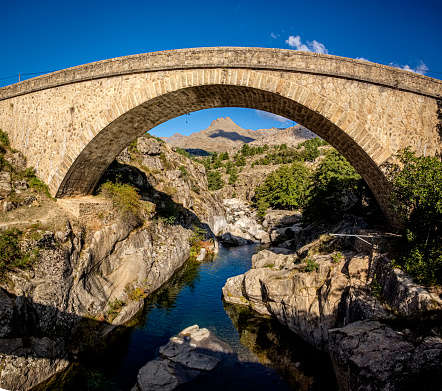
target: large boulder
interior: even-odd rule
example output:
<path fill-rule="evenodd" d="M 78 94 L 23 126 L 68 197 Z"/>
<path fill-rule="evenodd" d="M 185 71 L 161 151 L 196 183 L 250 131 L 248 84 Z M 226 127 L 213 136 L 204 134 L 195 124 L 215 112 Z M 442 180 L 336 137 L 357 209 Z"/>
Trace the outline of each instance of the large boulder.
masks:
<path fill-rule="evenodd" d="M 371 320 L 364 320 L 355 322 L 343 328 L 331 329 L 329 333 L 329 348 L 333 364 L 340 388 L 344 390 L 383 390 L 387 391 L 402 390 L 427 389 L 433 390 L 441 389 L 442 383 L 442 338 L 428 337 L 416 345 L 409 337 L 380 322 Z"/>
<path fill-rule="evenodd" d="M 159 357 L 149 362 L 144 366 L 140 370 L 137 377 L 137 382 L 131 391 L 137 391 L 172 390 L 183 384 L 195 379 L 202 371 L 212 371 L 225 356 L 234 353 L 229 345 L 222 341 L 212 334 L 209 330 L 204 328 L 200 329 L 198 325 L 192 325 L 181 331 L 178 335 L 171 338 L 168 343 L 159 349 Z"/>

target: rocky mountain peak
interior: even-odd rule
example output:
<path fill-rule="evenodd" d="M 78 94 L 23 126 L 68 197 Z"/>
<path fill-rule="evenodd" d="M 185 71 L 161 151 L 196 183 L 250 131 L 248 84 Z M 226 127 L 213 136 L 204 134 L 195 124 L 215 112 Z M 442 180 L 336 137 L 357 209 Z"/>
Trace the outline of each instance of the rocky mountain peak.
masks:
<path fill-rule="evenodd" d="M 220 126 L 231 125 L 238 126 L 231 118 L 227 116 L 228 117 L 221 117 L 216 119 L 212 121 L 211 125 L 208 127 L 211 127 L 216 126 L 216 127 Z"/>

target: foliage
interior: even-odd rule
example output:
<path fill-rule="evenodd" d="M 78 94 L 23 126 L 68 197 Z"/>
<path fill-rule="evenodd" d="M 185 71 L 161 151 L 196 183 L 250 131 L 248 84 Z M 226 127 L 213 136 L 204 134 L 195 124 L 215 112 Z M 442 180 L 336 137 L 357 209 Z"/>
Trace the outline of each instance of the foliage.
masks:
<path fill-rule="evenodd" d="M 181 155 L 186 157 L 190 159 L 192 156 L 185 150 L 181 148 L 177 147 L 175 149 L 177 153 L 181 154 Z"/>
<path fill-rule="evenodd" d="M 305 202 L 310 181 L 310 176 L 308 170 L 303 163 L 296 162 L 289 166 L 283 166 L 268 175 L 263 184 L 256 188 L 255 193 L 255 203 L 258 208 L 259 214 L 263 215 L 268 207 L 287 209 L 292 209 L 301 208 Z"/>
<path fill-rule="evenodd" d="M 206 171 L 208 171 L 210 169 L 211 161 L 210 157 L 206 157 L 206 158 L 199 160 L 204 167 L 205 167 Z"/>
<path fill-rule="evenodd" d="M 169 225 L 173 225 L 176 221 L 176 216 L 171 215 L 169 216 L 164 216 L 160 217 L 164 224 Z"/>
<path fill-rule="evenodd" d="M 304 147 L 303 156 L 304 160 L 309 161 L 313 161 L 318 157 L 320 156 L 320 152 L 318 148 L 320 146 L 328 144 L 323 140 L 317 137 L 315 137 L 315 138 L 307 140 L 302 143 L 299 144 L 298 147 Z"/>
<path fill-rule="evenodd" d="M 222 180 L 220 172 L 216 171 L 212 171 L 210 170 L 206 172 L 207 176 L 208 184 L 208 189 L 211 190 L 217 190 L 223 187 L 224 185 L 224 181 Z"/>
<path fill-rule="evenodd" d="M 10 147 L 10 143 L 9 139 L 8 134 L 1 130 L 0 131 L 0 144 L 1 144 L 8 147 L 9 145 Z"/>
<path fill-rule="evenodd" d="M 340 220 L 348 210 L 345 200 L 351 195 L 360 196 L 364 190 L 364 183 L 359 175 L 346 159 L 337 150 L 333 149 L 326 153 L 326 157 L 315 171 L 313 175 L 313 185 L 310 191 L 303 213 L 304 220 L 309 223 L 326 219 L 331 223 Z"/>
<path fill-rule="evenodd" d="M 110 322 L 112 322 L 119 313 L 126 303 L 124 301 L 117 299 L 116 298 L 113 302 L 109 302 L 109 308 L 110 308 L 107 313 L 107 320 Z"/>
<path fill-rule="evenodd" d="M 306 267 L 304 268 L 304 272 L 308 272 L 310 273 L 314 271 L 318 271 L 320 267 L 318 263 L 312 258 L 307 258 L 306 260 L 305 258 Z"/>
<path fill-rule="evenodd" d="M 235 183 L 238 179 L 238 171 L 236 167 L 234 166 L 233 166 L 230 171 L 229 181 L 229 185 L 231 185 Z"/>
<path fill-rule="evenodd" d="M 144 137 L 156 140 L 157 141 L 162 144 L 165 144 L 165 141 L 160 138 L 150 134 L 151 133 L 146 132 L 144 136 Z"/>
<path fill-rule="evenodd" d="M 0 233 L 0 281 L 4 280 L 6 271 L 10 271 L 16 268 L 25 269 L 31 266 L 37 258 L 38 249 L 26 252 L 22 251 L 20 244 L 23 234 L 21 231 L 16 228 L 10 228 L 1 232 Z"/>
<path fill-rule="evenodd" d="M 370 285 L 371 290 L 374 296 L 380 300 L 382 300 L 382 288 L 377 279 L 375 274 Z"/>
<path fill-rule="evenodd" d="M 226 160 L 230 159 L 229 158 L 229 153 L 226 151 L 224 152 L 219 155 L 219 159 L 223 161 Z"/>
<path fill-rule="evenodd" d="M 168 161 L 166 156 L 164 152 L 161 152 L 159 156 L 160 159 L 165 170 L 166 169 L 170 169 L 171 167 L 171 165 L 169 161 Z"/>
<path fill-rule="evenodd" d="M 246 161 L 244 155 L 239 155 L 236 160 L 235 165 L 238 167 L 244 166 L 246 165 Z"/>
<path fill-rule="evenodd" d="M 139 153 L 139 151 L 137 147 L 137 139 L 136 139 L 129 145 L 128 150 L 131 155 L 131 159 L 132 158 L 132 154 Z"/>
<path fill-rule="evenodd" d="M 198 255 L 199 255 L 201 248 L 205 248 L 208 254 L 212 252 L 213 240 L 205 240 L 206 230 L 193 224 L 192 229 L 192 234 L 189 239 L 189 243 L 191 246 L 189 257 L 190 259 L 195 260 Z"/>
<path fill-rule="evenodd" d="M 30 187 L 38 191 L 43 192 L 50 198 L 52 198 L 51 194 L 50 194 L 48 186 L 39 179 L 35 174 L 34 168 L 33 167 L 29 167 L 17 175 L 21 179 L 25 179 L 29 187 Z"/>
<path fill-rule="evenodd" d="M 189 243 L 191 246 L 198 242 L 203 241 L 206 233 L 206 230 L 196 225 L 193 225 L 192 228 L 192 234 L 190 238 L 189 239 Z"/>
<path fill-rule="evenodd" d="M 333 265 L 334 264 L 339 263 L 343 258 L 344 257 L 342 253 L 341 252 L 337 252 L 337 253 L 332 255 L 331 257 Z"/>
<path fill-rule="evenodd" d="M 113 201 L 113 206 L 118 209 L 122 216 L 135 219 L 137 221 L 141 221 L 141 206 L 140 197 L 136 189 L 132 186 L 128 184 L 114 183 L 108 181 L 101 185 L 100 194 L 104 197 L 109 199 Z"/>
<path fill-rule="evenodd" d="M 128 300 L 133 301 L 139 301 L 145 299 L 147 296 L 147 294 L 143 288 L 139 287 L 134 287 L 129 283 L 125 286 L 124 290 L 127 295 Z"/>
<path fill-rule="evenodd" d="M 397 158 L 401 164 L 393 164 L 388 167 L 388 175 L 393 187 L 392 198 L 393 208 L 402 216 L 404 223 L 404 231 L 407 244 L 402 257 L 397 261 L 401 268 L 407 272 L 420 283 L 427 284 L 442 284 L 442 163 L 439 158 L 432 156 L 424 156 L 418 157 L 409 147 L 398 152 Z"/>
<path fill-rule="evenodd" d="M 179 170 L 180 170 L 182 178 L 183 177 L 188 177 L 189 175 L 188 171 L 187 170 L 184 166 L 179 166 Z"/>

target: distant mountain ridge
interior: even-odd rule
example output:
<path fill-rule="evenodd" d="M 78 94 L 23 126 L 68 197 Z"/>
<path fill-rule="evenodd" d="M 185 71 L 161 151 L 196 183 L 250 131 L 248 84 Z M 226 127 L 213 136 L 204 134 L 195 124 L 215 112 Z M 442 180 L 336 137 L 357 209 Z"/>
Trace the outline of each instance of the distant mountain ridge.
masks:
<path fill-rule="evenodd" d="M 205 129 L 187 136 L 176 133 L 172 136 L 168 137 L 161 137 L 161 139 L 173 146 L 185 149 L 198 149 L 210 152 L 222 152 L 240 148 L 245 142 L 253 146 L 258 146 L 266 144 L 271 145 L 276 145 L 285 143 L 288 145 L 294 145 L 311 138 L 316 135 L 300 125 L 294 127 L 283 129 L 273 127 L 269 129 L 262 129 L 256 130 L 244 129 L 238 125 L 229 117 L 222 117 L 213 121 L 209 127 Z"/>

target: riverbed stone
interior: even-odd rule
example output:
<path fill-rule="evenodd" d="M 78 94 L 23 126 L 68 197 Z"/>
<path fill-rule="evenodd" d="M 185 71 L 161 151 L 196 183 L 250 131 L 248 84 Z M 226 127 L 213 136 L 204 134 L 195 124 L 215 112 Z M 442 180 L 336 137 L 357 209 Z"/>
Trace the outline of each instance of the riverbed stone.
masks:
<path fill-rule="evenodd" d="M 203 371 L 212 371 L 227 354 L 232 354 L 233 352 L 229 345 L 220 340 L 204 327 L 200 329 L 198 325 L 188 326 L 176 336 L 172 337 L 166 345 L 160 347 L 159 352 L 160 357 L 147 363 L 139 372 L 137 379 L 137 384 L 133 387 L 132 391 L 152 390 L 173 390 L 181 384 L 191 381 L 195 378 Z M 159 379 L 152 379 L 157 375 Z"/>
<path fill-rule="evenodd" d="M 178 387 L 181 381 L 174 375 L 173 370 L 169 365 L 170 361 L 166 360 L 158 359 L 149 362 L 141 368 L 137 376 L 137 383 L 132 389 L 132 391 L 171 391 Z"/>

